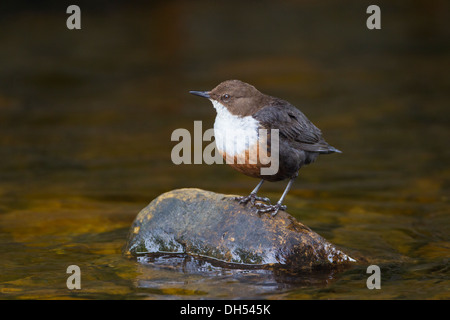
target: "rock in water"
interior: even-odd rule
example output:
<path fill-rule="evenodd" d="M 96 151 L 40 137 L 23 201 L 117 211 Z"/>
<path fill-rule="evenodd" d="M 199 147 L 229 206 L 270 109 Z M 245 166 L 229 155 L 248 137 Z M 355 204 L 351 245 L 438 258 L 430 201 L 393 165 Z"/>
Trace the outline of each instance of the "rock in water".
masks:
<path fill-rule="evenodd" d="M 215 259 L 230 264 L 270 266 L 282 266 L 294 270 L 312 269 L 318 267 L 329 268 L 356 262 L 319 235 L 284 211 L 280 211 L 274 218 L 268 214 L 258 215 L 249 204 L 245 206 L 232 199 L 233 196 L 214 193 L 198 189 L 178 189 L 160 195 L 139 213 L 132 225 L 124 251 L 126 255 L 136 256 L 157 253 L 180 253 Z"/>

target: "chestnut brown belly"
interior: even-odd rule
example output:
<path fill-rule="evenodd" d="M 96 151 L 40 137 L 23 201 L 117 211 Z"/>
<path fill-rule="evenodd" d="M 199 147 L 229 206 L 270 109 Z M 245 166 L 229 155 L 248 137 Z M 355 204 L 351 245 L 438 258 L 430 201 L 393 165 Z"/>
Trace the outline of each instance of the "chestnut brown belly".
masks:
<path fill-rule="evenodd" d="M 248 176 L 264 179 L 270 181 L 277 181 L 282 180 L 288 178 L 283 176 L 283 171 L 281 167 L 276 174 L 272 175 L 261 175 L 261 168 L 268 168 L 272 165 L 270 155 L 270 148 L 267 152 L 259 153 L 259 149 L 257 144 L 248 149 L 244 152 L 235 155 L 231 155 L 221 150 L 219 150 L 226 164 L 230 165 L 236 170 Z"/>
<path fill-rule="evenodd" d="M 263 179 L 269 181 L 279 181 L 297 176 L 299 170 L 304 164 L 308 164 L 314 161 L 318 154 L 319 153 L 314 153 L 306 152 L 297 148 L 292 147 L 289 142 L 280 138 L 279 159 L 271 159 L 270 148 L 270 144 L 267 152 L 258 153 L 258 143 L 249 148 L 244 152 L 233 155 L 228 154 L 224 151 L 219 149 L 219 151 L 226 163 L 230 165 L 236 170 L 248 176 Z M 271 160 L 278 161 L 278 170 L 275 174 L 269 175 L 265 175 L 261 174 L 261 169 L 271 167 Z M 253 158 L 249 158 L 251 154 Z"/>

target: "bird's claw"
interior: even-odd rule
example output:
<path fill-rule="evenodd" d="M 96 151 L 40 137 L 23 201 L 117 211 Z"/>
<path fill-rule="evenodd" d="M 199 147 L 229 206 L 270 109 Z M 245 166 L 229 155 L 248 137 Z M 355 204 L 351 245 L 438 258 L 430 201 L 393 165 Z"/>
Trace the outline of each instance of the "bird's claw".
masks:
<path fill-rule="evenodd" d="M 269 198 L 265 197 L 258 197 L 255 193 L 251 193 L 251 194 L 247 196 L 235 197 L 234 196 L 234 200 L 238 201 L 241 204 L 247 204 L 249 201 L 252 205 L 256 205 L 257 204 L 256 201 L 266 202 L 267 203 L 271 204 L 271 202 Z"/>
<path fill-rule="evenodd" d="M 258 197 L 256 194 L 252 193 L 251 194 L 247 196 L 237 197 L 232 198 L 237 201 L 241 204 L 246 204 L 250 202 L 252 206 L 257 208 L 256 212 L 260 215 L 264 213 L 272 212 L 271 215 L 273 217 L 277 214 L 279 210 L 281 210 L 285 211 L 288 207 L 279 203 L 272 205 L 270 199 L 265 197 Z M 256 202 L 256 201 L 260 201 L 260 202 Z M 262 202 L 266 202 L 264 203 L 260 203 Z"/>
<path fill-rule="evenodd" d="M 281 210 L 286 211 L 287 207 L 286 205 L 282 205 L 281 203 L 278 203 L 274 205 L 265 204 L 259 203 L 255 203 L 254 206 L 259 208 L 255 211 L 260 215 L 264 213 L 272 212 L 271 215 L 273 217 L 277 214 L 279 210 Z"/>

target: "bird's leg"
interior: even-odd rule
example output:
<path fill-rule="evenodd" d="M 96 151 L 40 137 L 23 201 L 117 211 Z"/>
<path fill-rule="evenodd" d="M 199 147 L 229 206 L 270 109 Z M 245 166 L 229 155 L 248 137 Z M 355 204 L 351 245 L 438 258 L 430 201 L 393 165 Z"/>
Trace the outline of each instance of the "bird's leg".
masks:
<path fill-rule="evenodd" d="M 296 176 L 291 178 L 288 183 L 281 197 L 277 203 L 277 204 L 273 205 L 255 204 L 256 207 L 259 207 L 256 212 L 259 214 L 268 212 L 272 212 L 271 216 L 273 217 L 277 214 L 280 209 L 282 210 L 286 210 L 288 206 L 282 205 L 284 199 L 291 188 L 293 183 L 296 179 L 297 175 Z"/>
<path fill-rule="evenodd" d="M 239 203 L 244 204 L 248 203 L 250 201 L 252 205 L 256 205 L 255 204 L 256 201 L 260 201 L 270 203 L 270 199 L 265 197 L 259 197 L 258 198 L 257 193 L 261 187 L 265 180 L 263 179 L 262 179 L 255 188 L 250 194 L 251 195 L 239 197 L 235 197 L 234 200 L 239 201 Z"/>

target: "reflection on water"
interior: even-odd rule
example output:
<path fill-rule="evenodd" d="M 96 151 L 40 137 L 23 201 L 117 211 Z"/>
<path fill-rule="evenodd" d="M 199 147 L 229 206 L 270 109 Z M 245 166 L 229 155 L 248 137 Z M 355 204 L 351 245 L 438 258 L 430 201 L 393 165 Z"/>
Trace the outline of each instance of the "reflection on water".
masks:
<path fill-rule="evenodd" d="M 322 3 L 255 3 L 162 2 L 149 5 L 111 2 L 107 5 L 82 5 L 82 31 L 68 31 L 65 27 L 65 8 L 10 5 L 0 13 L 0 192 L 0 297 L 8 299 L 41 298 L 284 298 L 288 299 L 335 298 L 449 298 L 449 176 L 449 91 L 448 3 L 423 1 L 382 5 L 382 30 L 370 32 L 365 26 L 365 7 L 352 4 Z M 301 170 L 300 177 L 286 199 L 291 214 L 351 255 L 367 258 L 367 263 L 334 274 L 280 275 L 264 271 L 215 269 L 186 259 L 183 267 L 170 268 L 126 259 L 120 253 L 135 215 L 156 196 L 174 188 L 195 187 L 223 193 L 247 194 L 257 182 L 222 165 L 173 165 L 170 159 L 172 130 L 192 127 L 194 120 L 203 120 L 203 128 L 213 127 L 214 109 L 189 95 L 188 90 L 210 89 L 223 80 L 237 78 L 255 85 L 264 92 L 282 97 L 298 106 L 323 131 L 325 139 L 345 153 L 319 157 L 315 164 Z M 66 267 L 78 264 L 83 272 L 80 292 L 66 289 Z M 367 265 L 379 264 L 382 274 L 381 290 L 366 289 Z M 260 193 L 277 200 L 285 183 L 265 184 Z M 197 272 L 208 267 L 212 272 Z"/>
<path fill-rule="evenodd" d="M 195 259 L 189 256 L 162 256 L 155 257 L 142 257 L 138 259 L 141 264 L 140 274 L 137 278 L 137 288 L 153 289 L 154 298 L 158 298 L 158 295 L 182 296 L 187 295 L 191 298 L 227 298 L 235 296 L 246 299 L 251 299 L 261 297 L 268 298 L 279 295 L 279 293 L 294 289 L 311 287 L 322 288 L 333 281 L 336 270 L 317 271 L 312 274 L 308 272 L 293 274 L 285 270 L 279 269 L 274 270 L 254 268 L 243 269 L 236 265 L 232 268 L 218 262 L 204 260 L 200 258 Z"/>

